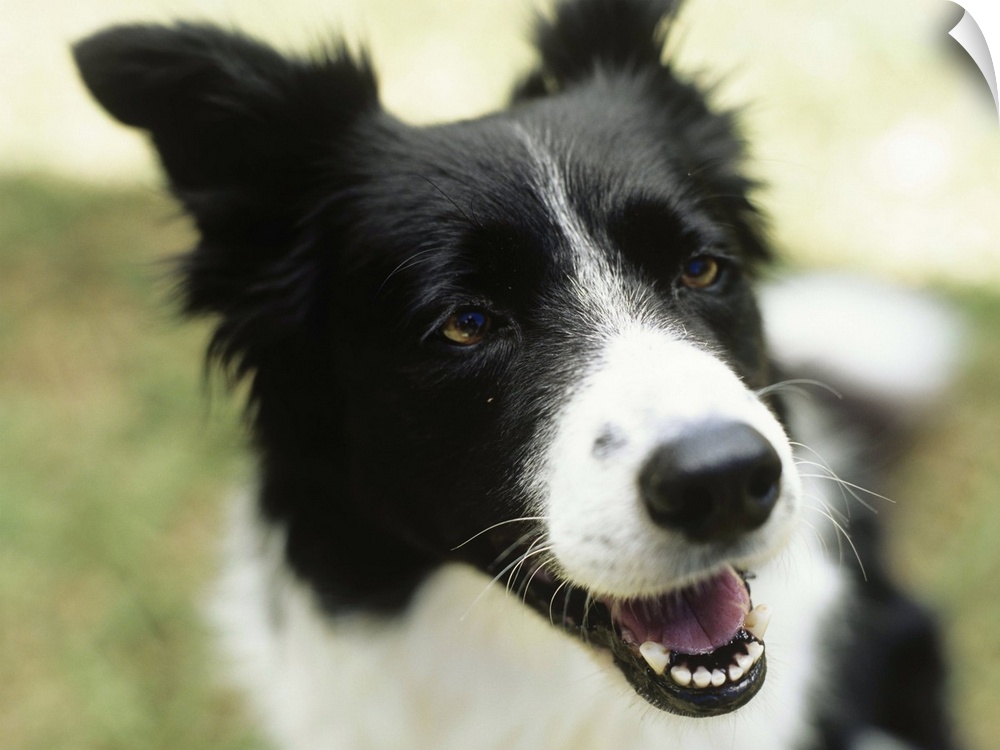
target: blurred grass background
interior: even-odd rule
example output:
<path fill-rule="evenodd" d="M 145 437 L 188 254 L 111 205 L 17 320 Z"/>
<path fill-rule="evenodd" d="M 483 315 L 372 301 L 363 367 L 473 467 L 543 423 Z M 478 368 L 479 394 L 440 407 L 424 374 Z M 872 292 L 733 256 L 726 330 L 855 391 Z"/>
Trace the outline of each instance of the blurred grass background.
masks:
<path fill-rule="evenodd" d="M 113 21 L 201 17 L 245 28 L 289 49 L 315 45 L 333 28 L 370 41 L 389 108 L 416 122 L 475 115 L 502 102 L 508 82 L 532 60 L 524 37 L 534 5 L 506 0 L 287 0 L 279 5 L 259 0 L 49 0 L 37 3 L 0 1 L 0 296 L 0 747 L 21 750 L 72 748 L 263 748 L 237 697 L 217 683 L 209 639 L 197 609 L 212 572 L 225 496 L 248 475 L 236 405 L 200 379 L 205 326 L 178 323 L 170 303 L 166 259 L 191 244 L 190 228 L 164 196 L 145 142 L 102 116 L 79 86 L 67 53 L 69 41 Z M 1000 338 L 1000 128 L 986 84 L 956 51 L 946 32 L 960 15 L 952 4 L 935 0 L 846 1 L 805 4 L 791 0 L 689 0 L 670 46 L 683 68 L 712 81 L 722 73 L 721 103 L 748 103 L 745 119 L 754 144 L 754 167 L 771 185 L 761 197 L 774 218 L 774 238 L 793 266 L 851 268 L 930 288 L 953 302 L 969 320 L 969 359 L 953 391 L 918 439 L 892 493 L 898 504 L 886 510 L 893 566 L 921 598 L 935 607 L 947 628 L 958 730 L 970 748 L 991 749 L 1000 733 L 1000 675 L 992 666 L 1000 660 L 1000 459 Z"/>

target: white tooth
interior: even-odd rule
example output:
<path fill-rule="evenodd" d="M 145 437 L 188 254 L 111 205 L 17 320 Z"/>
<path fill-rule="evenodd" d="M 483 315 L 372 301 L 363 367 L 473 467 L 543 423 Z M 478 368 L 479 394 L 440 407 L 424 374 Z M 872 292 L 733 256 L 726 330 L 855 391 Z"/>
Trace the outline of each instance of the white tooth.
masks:
<path fill-rule="evenodd" d="M 656 642 L 649 641 L 642 643 L 639 647 L 640 654 L 657 675 L 662 675 L 665 671 L 670 658 L 670 652 L 661 644 Z"/>
<path fill-rule="evenodd" d="M 754 661 L 749 654 L 737 653 L 734 658 L 737 665 L 745 672 L 751 667 Z"/>
<path fill-rule="evenodd" d="M 732 682 L 736 682 L 740 680 L 744 675 L 744 670 L 738 666 L 734 664 L 729 666 L 728 671 L 728 677 Z"/>
<path fill-rule="evenodd" d="M 755 642 L 751 642 L 747 644 L 748 653 L 752 663 L 756 663 L 760 659 L 764 652 L 764 647 L 761 643 Z"/>
<path fill-rule="evenodd" d="M 716 687 L 722 686 L 726 680 L 726 674 L 722 670 L 718 669 L 714 669 L 711 674 L 711 684 Z"/>
<path fill-rule="evenodd" d="M 686 687 L 690 685 L 692 680 L 692 675 L 689 668 L 683 665 L 678 665 L 671 668 L 670 675 L 673 681 L 682 687 Z"/>
<path fill-rule="evenodd" d="M 707 687 L 711 682 L 711 673 L 703 666 L 699 666 L 692 676 L 692 679 L 696 687 L 701 688 Z"/>
<path fill-rule="evenodd" d="M 762 604 L 757 606 L 746 615 L 744 621 L 744 625 L 745 629 L 758 639 L 763 640 L 772 614 L 770 608 L 766 605 Z"/>

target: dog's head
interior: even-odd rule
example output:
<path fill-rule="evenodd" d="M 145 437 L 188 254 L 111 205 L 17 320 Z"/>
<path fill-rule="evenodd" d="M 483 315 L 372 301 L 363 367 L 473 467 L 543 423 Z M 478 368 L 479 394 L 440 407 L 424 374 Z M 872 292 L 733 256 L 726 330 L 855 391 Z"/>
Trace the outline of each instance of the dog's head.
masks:
<path fill-rule="evenodd" d="M 660 708 L 692 716 L 724 713 L 750 700 L 765 680 L 761 609 L 751 612 L 747 574 L 782 545 L 796 518 L 800 493 L 787 439 L 777 418 L 756 393 L 770 381 L 751 280 L 767 253 L 739 166 L 742 151 L 728 115 L 711 112 L 697 89 L 660 62 L 663 39 L 674 2 L 583 0 L 563 4 L 539 32 L 540 67 L 519 86 L 510 109 L 482 119 L 426 128 L 410 127 L 381 110 L 369 64 L 339 48 L 317 59 L 290 59 L 249 38 L 200 25 L 118 27 L 98 34 L 75 48 L 84 79 L 99 101 L 120 120 L 150 132 L 175 194 L 196 222 L 201 242 L 182 264 L 182 293 L 188 313 L 214 315 L 218 322 L 210 353 L 250 381 L 251 415 L 261 456 L 264 512 L 287 529 L 289 562 L 332 607 L 398 607 L 426 573 L 449 559 L 469 562 L 508 586 L 555 624 L 610 652 L 638 692 Z"/>

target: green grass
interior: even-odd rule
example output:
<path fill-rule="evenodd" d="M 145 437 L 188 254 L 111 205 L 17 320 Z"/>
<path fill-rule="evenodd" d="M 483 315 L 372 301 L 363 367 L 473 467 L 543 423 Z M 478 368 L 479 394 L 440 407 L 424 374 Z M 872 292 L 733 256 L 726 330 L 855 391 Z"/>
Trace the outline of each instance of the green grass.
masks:
<path fill-rule="evenodd" d="M 45 179 L 0 179 L 0 578 L 0 746 L 14 750 L 171 748 L 224 750 L 262 747 L 235 697 L 217 684 L 208 636 L 197 607 L 212 572 L 224 498 L 246 470 L 237 411 L 227 398 L 207 398 L 200 371 L 205 325 L 180 325 L 172 314 L 163 258 L 186 248 L 192 236 L 168 199 L 149 192 L 101 190 Z M 976 352 L 951 402 L 917 444 L 893 496 L 899 501 L 889 515 L 893 558 L 903 578 L 943 615 L 955 669 L 953 692 L 965 740 L 971 748 L 988 748 L 1000 733 L 1000 718 L 991 703 L 1000 692 L 999 661 L 1000 504 L 994 500 L 1000 479 L 997 373 L 1000 369 L 1000 296 L 955 289 L 951 295 L 970 318 Z"/>
<path fill-rule="evenodd" d="M 234 698 L 215 684 L 205 631 L 196 607 L 211 572 L 221 501 L 238 472 L 242 442 L 237 415 L 224 399 L 207 400 L 200 376 L 203 326 L 179 326 L 170 314 L 163 259 L 189 244 L 189 232 L 165 198 L 134 192 L 100 192 L 51 181 L 22 179 L 0 181 L 4 220 L 0 227 L 0 505 L 0 730 L 5 748 L 257 748 Z"/>

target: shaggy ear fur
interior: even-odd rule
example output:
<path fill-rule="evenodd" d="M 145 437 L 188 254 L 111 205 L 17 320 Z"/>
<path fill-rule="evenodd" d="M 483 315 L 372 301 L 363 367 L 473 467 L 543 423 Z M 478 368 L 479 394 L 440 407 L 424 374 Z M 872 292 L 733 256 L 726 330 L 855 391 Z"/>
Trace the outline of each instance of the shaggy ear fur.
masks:
<path fill-rule="evenodd" d="M 251 38 L 207 25 L 180 24 L 174 27 L 120 25 L 78 42 L 73 51 L 83 79 L 97 100 L 119 121 L 149 131 L 174 188 L 204 230 L 213 232 L 236 211 L 250 219 L 276 199 L 286 206 L 315 184 L 318 169 L 340 135 L 363 113 L 377 108 L 376 83 L 367 64 L 353 62 L 342 48 L 317 60 L 289 59 Z M 220 193 L 225 194 L 225 217 L 213 215 Z"/>
<path fill-rule="evenodd" d="M 116 26 L 79 42 L 73 50 L 84 81 L 98 101 L 119 121 L 148 131 L 164 165 L 172 190 L 194 218 L 202 241 L 183 261 L 181 287 L 186 312 L 220 316 L 211 352 L 238 375 L 260 371 L 262 362 L 305 329 L 323 304 L 325 267 L 329 264 L 329 237 L 324 255 L 309 240 L 302 218 L 310 214 L 320 194 L 326 197 L 350 186 L 347 143 L 359 120 L 379 112 L 375 78 L 365 60 L 353 61 L 342 47 L 313 60 L 291 59 L 250 38 L 206 25 L 181 24 L 173 26 Z"/>
<path fill-rule="evenodd" d="M 636 72 L 640 70 L 659 67 L 670 22 L 676 14 L 681 0 L 578 0 L 574 2 L 563 2 L 558 6 L 552 19 L 538 18 L 534 42 L 541 56 L 540 68 L 526 79 L 517 92 L 516 98 L 536 96 L 562 89 L 576 81 L 588 79 L 598 71 Z"/>

